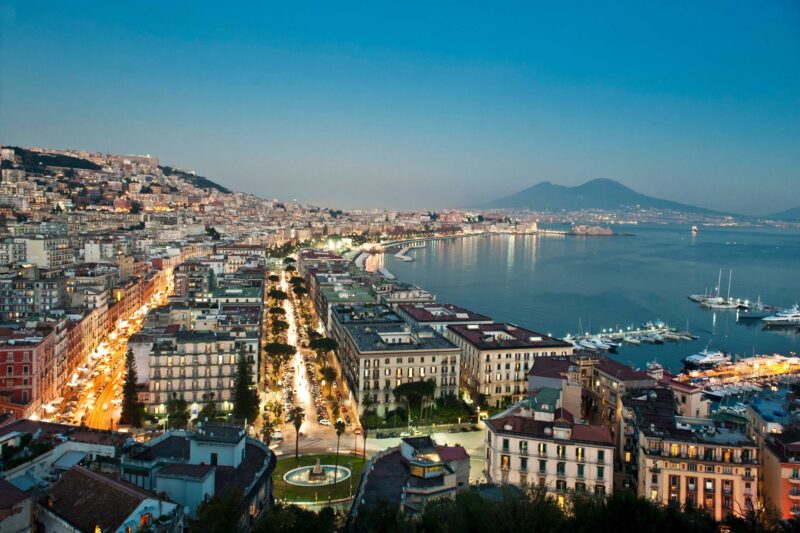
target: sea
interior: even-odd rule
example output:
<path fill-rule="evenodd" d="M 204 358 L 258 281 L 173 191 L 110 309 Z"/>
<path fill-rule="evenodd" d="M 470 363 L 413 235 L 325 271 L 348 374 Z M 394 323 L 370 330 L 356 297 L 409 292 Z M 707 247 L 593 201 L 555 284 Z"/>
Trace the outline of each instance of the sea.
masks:
<path fill-rule="evenodd" d="M 381 265 L 401 280 L 414 283 L 436 294 L 438 302 L 455 304 L 503 321 L 558 337 L 579 333 L 627 330 L 656 319 L 700 337 L 695 341 L 667 342 L 662 345 L 621 346 L 613 357 L 636 368 L 644 368 L 649 361 L 657 361 L 675 373 L 682 368 L 681 359 L 705 348 L 722 350 L 743 357 L 759 354 L 795 355 L 800 347 L 800 334 L 797 329 L 765 329 L 760 321 L 738 321 L 736 310 L 706 310 L 688 299 L 689 294 L 715 292 L 721 274 L 720 295 L 727 296 L 729 276 L 732 272 L 731 296 L 786 308 L 800 300 L 800 233 L 796 230 L 726 227 L 702 227 L 694 237 L 689 226 L 661 225 L 631 225 L 612 228 L 631 235 L 594 237 L 496 234 L 428 242 L 426 247 L 408 251 L 415 261 L 405 262 L 388 253 L 380 256 Z"/>

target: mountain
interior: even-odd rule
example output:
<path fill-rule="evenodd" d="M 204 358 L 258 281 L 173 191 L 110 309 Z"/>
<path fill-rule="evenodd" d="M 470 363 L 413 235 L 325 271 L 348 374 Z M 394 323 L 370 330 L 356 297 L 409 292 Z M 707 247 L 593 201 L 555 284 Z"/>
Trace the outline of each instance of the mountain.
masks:
<path fill-rule="evenodd" d="M 711 210 L 643 195 L 616 181 L 609 179 L 595 179 L 578 186 L 572 187 L 558 185 L 545 181 L 510 196 L 492 201 L 475 207 L 484 209 L 511 208 L 554 211 L 588 209 L 605 209 L 610 210 L 636 206 L 647 208 L 662 209 L 694 213 L 714 213 Z"/>
<path fill-rule="evenodd" d="M 800 220 L 800 207 L 793 208 L 783 211 L 769 215 L 766 218 L 781 220 Z"/>

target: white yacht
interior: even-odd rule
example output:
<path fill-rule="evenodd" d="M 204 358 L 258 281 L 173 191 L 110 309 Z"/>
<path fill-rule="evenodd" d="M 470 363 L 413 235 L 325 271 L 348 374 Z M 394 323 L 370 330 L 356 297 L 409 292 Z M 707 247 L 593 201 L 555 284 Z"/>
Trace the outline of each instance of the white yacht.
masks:
<path fill-rule="evenodd" d="M 767 326 L 800 326 L 800 309 L 796 303 L 791 309 L 780 311 L 770 316 L 768 316 L 762 319 Z"/>
<path fill-rule="evenodd" d="M 690 368 L 710 368 L 721 364 L 730 362 L 731 359 L 729 355 L 721 351 L 711 351 L 706 348 L 699 353 L 688 356 L 682 360 L 684 365 Z"/>

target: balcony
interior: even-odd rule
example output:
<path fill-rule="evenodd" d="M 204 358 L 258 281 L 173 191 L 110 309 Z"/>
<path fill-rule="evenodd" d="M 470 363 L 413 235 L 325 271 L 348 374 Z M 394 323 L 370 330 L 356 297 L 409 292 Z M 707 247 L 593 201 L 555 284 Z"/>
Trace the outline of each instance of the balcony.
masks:
<path fill-rule="evenodd" d="M 793 484 L 800 484 L 800 476 L 796 476 L 792 475 L 788 477 L 789 482 Z"/>
<path fill-rule="evenodd" d="M 793 500 L 800 500 L 800 490 L 799 490 L 795 487 L 793 487 L 788 493 L 788 497 Z"/>

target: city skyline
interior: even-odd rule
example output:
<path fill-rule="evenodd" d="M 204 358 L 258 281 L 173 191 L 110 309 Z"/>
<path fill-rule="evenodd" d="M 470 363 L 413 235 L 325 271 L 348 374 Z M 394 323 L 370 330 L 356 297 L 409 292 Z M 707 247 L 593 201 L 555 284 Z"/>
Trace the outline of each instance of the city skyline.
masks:
<path fill-rule="evenodd" d="M 473 6 L 340 7 L 336 9 L 283 6 L 224 12 L 194 5 L 156 6 L 135 12 L 88 2 L 68 7 L 49 2 L 32 7 L 7 0 L 1 3 L 3 76 L 0 80 L 0 139 L 5 144 L 154 154 L 170 165 L 190 168 L 238 191 L 334 207 L 442 208 L 467 206 L 512 194 L 544 180 L 572 186 L 597 177 L 613 178 L 643 193 L 727 212 L 766 214 L 800 205 L 791 188 L 797 179 L 800 89 L 797 24 L 800 12 L 794 3 L 646 7 L 630 4 L 599 8 L 586 3 L 577 10 L 514 6 L 488 14 Z"/>

